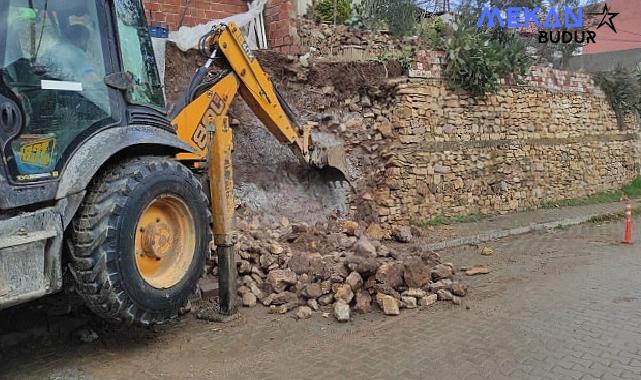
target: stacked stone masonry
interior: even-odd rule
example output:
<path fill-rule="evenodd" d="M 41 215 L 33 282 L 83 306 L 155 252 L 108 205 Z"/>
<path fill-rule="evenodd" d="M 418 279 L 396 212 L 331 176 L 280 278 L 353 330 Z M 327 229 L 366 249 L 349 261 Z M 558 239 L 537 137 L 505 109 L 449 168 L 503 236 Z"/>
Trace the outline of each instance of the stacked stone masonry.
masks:
<path fill-rule="evenodd" d="M 399 86 L 391 120 L 393 127 L 393 157 L 387 164 L 375 198 L 379 220 L 385 227 L 427 221 L 439 215 L 490 214 L 505 213 L 539 207 L 546 202 L 586 196 L 599 192 L 614 190 L 634 179 L 639 173 L 640 152 L 638 119 L 628 117 L 620 126 L 605 97 L 595 90 L 589 79 L 574 81 L 570 92 L 561 87 L 550 89 L 547 82 L 530 82 L 530 87 L 505 87 L 484 99 L 474 99 L 463 93 L 450 90 L 439 80 L 416 80 Z"/>
<path fill-rule="evenodd" d="M 601 91 L 594 83 L 591 79 L 590 75 L 586 73 L 557 70 L 550 67 L 542 66 L 535 66 L 530 69 L 527 76 L 522 82 L 523 84 L 518 83 L 514 78 L 504 78 L 500 80 L 503 85 L 527 87 L 532 87 L 540 89 L 545 89 L 557 92 L 571 92 L 586 93 L 598 95 L 602 95 Z M 415 53 L 409 72 L 409 76 L 413 78 L 434 79 L 444 79 L 442 69 L 447 63 L 447 53 L 443 51 L 432 51 L 420 50 Z"/>

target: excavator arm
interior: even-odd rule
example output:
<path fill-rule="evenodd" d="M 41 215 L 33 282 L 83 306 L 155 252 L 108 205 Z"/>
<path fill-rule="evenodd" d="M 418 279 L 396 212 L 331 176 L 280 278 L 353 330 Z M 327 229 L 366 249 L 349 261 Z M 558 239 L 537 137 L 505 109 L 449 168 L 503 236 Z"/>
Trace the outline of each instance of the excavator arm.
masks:
<path fill-rule="evenodd" d="M 227 114 L 238 92 L 255 114 L 265 125 L 278 141 L 289 145 L 302 161 L 317 168 L 335 168 L 340 173 L 345 173 L 345 155 L 341 145 L 325 146 L 314 144 L 310 127 L 299 127 L 291 111 L 250 49 L 240 29 L 234 24 L 215 26 L 200 42 L 200 50 L 209 57 L 205 65 L 197 71 L 171 116 L 172 122 L 180 139 L 193 147 L 196 153 L 180 153 L 176 159 L 191 162 L 196 167 L 206 162 L 209 177 L 214 236 L 218 257 L 221 313 L 230 315 L 235 312 L 236 267 L 233 258 L 233 248 L 237 239 L 234 229 L 234 208 L 232 155 L 233 137 Z M 222 70 L 215 78 L 209 78 L 209 72 L 214 63 L 218 63 Z"/>
<path fill-rule="evenodd" d="M 311 156 L 311 127 L 299 127 L 287 105 L 277 92 L 271 80 L 249 48 L 240 29 L 234 23 L 228 25 L 218 25 L 206 36 L 201 49 L 210 55 L 210 59 L 200 71 L 207 71 L 216 59 L 224 59 L 223 72 L 207 86 L 207 82 L 200 90 L 201 94 L 192 100 L 186 93 L 187 100 L 180 112 L 176 114 L 173 123 L 180 137 L 192 145 L 199 152 L 192 159 L 205 158 L 207 147 L 202 138 L 207 124 L 202 122 L 203 117 L 225 117 L 229 106 L 238 92 L 252 110 L 279 142 L 289 144 L 302 160 L 311 165 L 322 166 L 323 164 Z M 193 88 L 186 91 L 193 92 Z M 194 122 L 199 118 L 201 122 Z"/>

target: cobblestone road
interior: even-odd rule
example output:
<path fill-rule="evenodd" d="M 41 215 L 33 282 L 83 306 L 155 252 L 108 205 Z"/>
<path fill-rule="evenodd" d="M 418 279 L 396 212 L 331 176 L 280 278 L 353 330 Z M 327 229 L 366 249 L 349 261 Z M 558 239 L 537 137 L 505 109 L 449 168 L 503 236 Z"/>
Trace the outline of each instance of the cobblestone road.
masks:
<path fill-rule="evenodd" d="M 641 245 L 629 246 L 617 244 L 623 232 L 620 224 L 578 226 L 545 234 L 533 234 L 494 243 L 495 255 L 489 258 L 479 256 L 477 247 L 462 247 L 443 253 L 444 258 L 458 265 L 484 263 L 494 269 L 490 275 L 469 279 L 470 293 L 463 306 L 440 304 L 426 311 L 404 311 L 400 317 L 385 317 L 375 314 L 364 317 L 357 316 L 352 324 L 340 325 L 316 315 L 311 320 L 298 322 L 291 318 L 266 315 L 265 309 L 244 310 L 242 318 L 227 326 L 215 325 L 187 318 L 177 326 L 155 333 L 108 334 L 95 344 L 66 344 L 38 350 L 17 358 L 3 357 L 0 372 L 4 378 L 87 379 L 303 379 L 641 379 Z"/>

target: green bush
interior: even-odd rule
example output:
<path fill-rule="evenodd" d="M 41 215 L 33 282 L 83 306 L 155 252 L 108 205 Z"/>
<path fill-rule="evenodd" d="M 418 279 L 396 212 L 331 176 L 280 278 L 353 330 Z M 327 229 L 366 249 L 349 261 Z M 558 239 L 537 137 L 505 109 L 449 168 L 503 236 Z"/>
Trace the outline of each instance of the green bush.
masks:
<path fill-rule="evenodd" d="M 314 14 L 317 21 L 329 21 L 333 22 L 336 15 L 336 24 L 344 24 L 352 15 L 352 8 L 350 0 L 318 0 L 315 5 Z"/>
<path fill-rule="evenodd" d="M 420 27 L 420 37 L 433 49 L 439 50 L 443 49 L 445 41 L 447 35 L 452 33 L 451 32 L 449 25 L 444 23 L 442 17 L 432 17 L 434 18 L 427 19 L 423 21 Z"/>
<path fill-rule="evenodd" d="M 363 19 L 367 27 L 373 28 L 387 26 L 392 34 L 396 36 L 410 36 L 415 34 L 417 30 L 417 18 L 416 7 L 413 0 L 363 0 Z"/>
<path fill-rule="evenodd" d="M 641 114 L 641 68 L 637 68 L 635 71 L 624 69 L 620 67 L 609 72 L 599 73 L 594 76 L 595 82 L 604 92 L 609 102 L 616 113 L 619 124 L 622 124 L 625 114 L 632 113 Z"/>
<path fill-rule="evenodd" d="M 466 90 L 474 96 L 483 96 L 487 93 L 495 91 L 499 84 L 499 78 L 511 75 L 515 80 L 519 81 L 526 75 L 531 63 L 526 53 L 525 46 L 518 36 L 511 31 L 499 29 L 478 29 L 473 18 L 460 19 L 445 41 L 444 48 L 448 55 L 448 63 L 444 74 L 452 87 Z"/>

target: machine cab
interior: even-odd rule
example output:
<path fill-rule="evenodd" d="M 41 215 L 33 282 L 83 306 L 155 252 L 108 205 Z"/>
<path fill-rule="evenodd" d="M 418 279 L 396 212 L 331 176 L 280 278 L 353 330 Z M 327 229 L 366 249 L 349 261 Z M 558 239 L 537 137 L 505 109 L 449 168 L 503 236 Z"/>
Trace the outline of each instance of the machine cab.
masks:
<path fill-rule="evenodd" d="M 0 169 L 13 186 L 56 181 L 64 167 L 66 161 L 83 141 L 99 130 L 130 123 L 128 109 L 135 107 L 159 113 L 164 111 L 164 98 L 141 0 L 114 0 L 114 7 L 109 7 L 112 1 L 60 0 L 5 0 L 0 3 L 0 158 L 2 162 Z M 115 84 L 114 78 L 127 78 Z"/>

